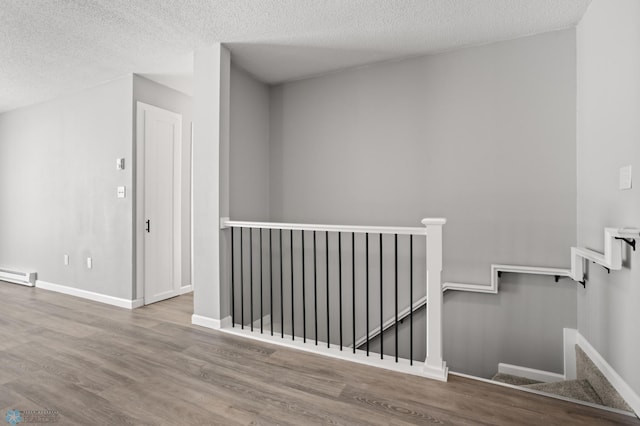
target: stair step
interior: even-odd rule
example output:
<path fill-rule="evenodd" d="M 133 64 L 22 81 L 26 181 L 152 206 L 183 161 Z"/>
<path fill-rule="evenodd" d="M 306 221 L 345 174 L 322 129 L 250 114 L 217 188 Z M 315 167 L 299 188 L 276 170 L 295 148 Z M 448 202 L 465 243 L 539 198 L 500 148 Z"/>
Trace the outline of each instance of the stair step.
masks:
<path fill-rule="evenodd" d="M 523 387 L 530 389 L 553 394 L 591 403 L 599 405 L 605 405 L 591 385 L 588 380 L 582 379 L 580 380 L 573 380 L 525 385 Z"/>
<path fill-rule="evenodd" d="M 537 384 L 542 383 L 542 382 L 522 377 L 508 374 L 498 373 L 491 378 L 493 379 L 491 380 L 516 386 L 521 386 Z"/>

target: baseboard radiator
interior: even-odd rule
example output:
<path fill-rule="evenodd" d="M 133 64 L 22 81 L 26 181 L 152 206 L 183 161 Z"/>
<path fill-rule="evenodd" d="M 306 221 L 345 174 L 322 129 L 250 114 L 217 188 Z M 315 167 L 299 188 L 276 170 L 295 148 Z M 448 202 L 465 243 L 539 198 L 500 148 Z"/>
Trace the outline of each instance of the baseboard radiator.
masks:
<path fill-rule="evenodd" d="M 0 269 L 0 281 L 4 281 L 23 285 L 33 287 L 35 287 L 35 283 L 37 278 L 37 273 L 33 272 L 23 272 L 15 271 L 4 269 Z"/>

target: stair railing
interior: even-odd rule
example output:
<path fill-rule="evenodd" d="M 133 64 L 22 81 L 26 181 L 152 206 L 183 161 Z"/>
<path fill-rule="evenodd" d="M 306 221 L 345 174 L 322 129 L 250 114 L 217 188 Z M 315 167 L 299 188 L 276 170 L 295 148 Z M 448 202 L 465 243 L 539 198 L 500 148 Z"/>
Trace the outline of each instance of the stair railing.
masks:
<path fill-rule="evenodd" d="M 361 363 L 446 381 L 448 370 L 443 358 L 442 331 L 442 228 L 447 219 L 432 218 L 422 220 L 423 227 L 353 226 L 236 221 L 222 219 L 221 226 L 230 235 L 229 276 L 231 324 L 222 331 Z M 426 298 L 426 356 L 424 362 L 414 363 L 413 315 L 416 304 Z M 423 266 L 424 293 L 414 294 L 414 270 Z M 409 342 L 399 338 L 399 322 L 408 319 L 410 325 Z M 414 262 L 414 248 L 425 254 L 424 262 Z M 399 252 L 403 253 L 402 268 L 403 279 L 399 280 Z M 375 352 L 369 345 L 375 333 L 377 339 Z M 365 337 L 362 342 L 355 326 L 364 331 Z M 408 350 L 406 359 L 399 354 Z M 418 239 L 425 237 L 422 248 Z M 385 342 L 394 347 L 385 349 Z"/>

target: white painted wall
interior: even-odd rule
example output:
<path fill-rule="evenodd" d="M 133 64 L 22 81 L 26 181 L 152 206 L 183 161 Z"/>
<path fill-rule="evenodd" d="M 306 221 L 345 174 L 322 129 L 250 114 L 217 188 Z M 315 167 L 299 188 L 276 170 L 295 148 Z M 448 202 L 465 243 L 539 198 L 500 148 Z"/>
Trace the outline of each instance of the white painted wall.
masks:
<path fill-rule="evenodd" d="M 577 30 L 578 65 L 577 165 L 578 183 L 577 224 L 579 245 L 603 251 L 603 227 L 640 227 L 640 200 L 637 177 L 640 167 L 640 2 L 633 0 L 594 0 Z M 640 395 L 640 342 L 636 325 L 640 322 L 640 251 L 633 252 L 627 249 L 623 256 L 623 270 L 608 273 L 598 266 L 589 265 L 587 287 L 578 292 L 578 330 L 636 392 Z M 624 191 L 618 190 L 618 177 L 619 167 L 631 164 L 636 175 L 635 189 Z"/>
<path fill-rule="evenodd" d="M 181 286 L 187 286 L 191 284 L 191 124 L 193 120 L 193 100 L 190 96 L 140 76 L 134 74 L 133 83 L 134 123 L 136 119 L 136 103 L 139 101 L 180 114 L 182 118 L 182 143 L 181 186 L 181 209 L 182 224 L 181 228 L 182 274 Z M 134 128 L 133 136 L 135 145 L 136 132 Z"/>
<path fill-rule="evenodd" d="M 40 280 L 124 299 L 132 299 L 133 261 L 132 243 L 133 201 L 131 195 L 124 199 L 116 199 L 116 186 L 125 185 L 130 191 L 133 182 L 132 151 L 132 75 L 55 100 L 5 113 L 0 116 L 0 239 L 0 266 L 37 271 Z M 116 170 L 116 158 L 127 158 L 127 167 L 124 171 Z M 86 257 L 93 257 L 93 269 L 86 269 Z M 70 254 L 70 266 L 64 266 L 63 254 Z"/>
<path fill-rule="evenodd" d="M 270 93 L 270 125 L 271 163 L 270 210 L 273 221 L 417 226 L 423 217 L 448 217 L 444 230 L 444 280 L 489 284 L 491 263 L 557 266 L 569 265 L 569 248 L 576 240 L 575 89 L 575 30 L 568 30 L 431 56 L 369 66 L 273 87 Z M 502 295 L 450 294 L 445 297 L 445 357 L 452 369 L 486 377 L 496 371 L 499 361 L 559 372 L 562 368 L 562 328 L 575 326 L 575 289 L 573 284 L 549 285 L 533 277 L 509 279 L 515 285 L 531 286 L 524 290 L 503 286 Z M 516 306 L 528 308 L 512 312 L 513 292 L 521 296 Z"/>

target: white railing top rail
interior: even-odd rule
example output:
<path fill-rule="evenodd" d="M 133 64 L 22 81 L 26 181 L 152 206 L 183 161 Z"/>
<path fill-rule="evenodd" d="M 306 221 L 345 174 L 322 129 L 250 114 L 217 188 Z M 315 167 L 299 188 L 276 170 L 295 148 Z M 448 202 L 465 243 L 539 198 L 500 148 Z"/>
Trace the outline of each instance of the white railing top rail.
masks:
<path fill-rule="evenodd" d="M 343 225 L 311 224 L 285 223 L 269 222 L 234 221 L 225 218 L 221 218 L 221 229 L 233 227 L 270 229 L 287 230 L 294 230 L 315 231 L 368 233 L 410 235 L 426 235 L 427 232 L 426 225 L 444 225 L 447 219 L 437 218 L 426 218 L 421 221 L 425 227 L 411 227 L 377 226 Z"/>

